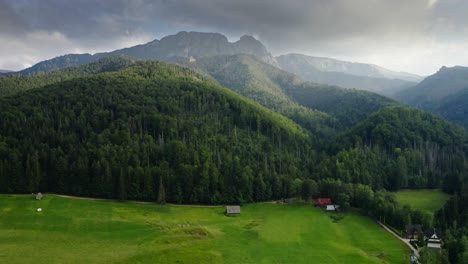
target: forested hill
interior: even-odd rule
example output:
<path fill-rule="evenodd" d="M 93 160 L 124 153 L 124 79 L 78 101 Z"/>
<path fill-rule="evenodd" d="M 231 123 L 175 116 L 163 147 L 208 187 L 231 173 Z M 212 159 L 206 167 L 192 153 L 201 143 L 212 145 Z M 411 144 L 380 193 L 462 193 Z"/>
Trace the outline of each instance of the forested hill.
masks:
<path fill-rule="evenodd" d="M 338 138 L 334 149 L 337 154 L 321 163 L 318 174 L 322 177 L 334 177 L 347 182 L 359 182 L 370 185 L 377 189 L 382 188 L 397 190 L 401 188 L 436 188 L 443 187 L 445 191 L 451 193 L 456 190 L 468 167 L 468 163 L 465 157 L 468 152 L 468 139 L 467 132 L 462 128 L 447 121 L 416 109 L 402 106 L 392 106 L 375 113 L 368 118 L 351 129 Z"/>
<path fill-rule="evenodd" d="M 308 177 L 311 167 L 309 138 L 303 129 L 288 119 L 209 81 L 191 70 L 158 62 L 139 62 L 123 70 L 82 77 L 54 84 L 0 99 L 0 188 L 0 192 L 29 192 L 45 191 L 87 196 L 193 203 L 233 203 L 265 200 L 298 195 L 295 179 Z"/>
<path fill-rule="evenodd" d="M 252 56 L 242 54 L 230 56 L 216 56 L 199 59 L 195 62 L 184 63 L 189 67 L 199 70 L 212 77 L 224 86 L 258 102 L 267 107 L 289 117 L 314 132 L 324 136 L 333 132 L 329 128 L 344 129 L 364 119 L 372 113 L 397 102 L 374 93 L 328 85 L 307 83 L 292 74 L 265 63 Z"/>
<path fill-rule="evenodd" d="M 84 76 L 120 70 L 134 64 L 137 60 L 137 59 L 122 55 L 119 55 L 101 59 L 95 62 L 76 67 L 71 67 L 58 70 L 54 70 L 46 73 L 39 73 L 28 75 L 10 75 L 0 76 L 0 97 L 9 96 L 17 93 L 23 91 L 41 87 L 51 84 L 79 77 Z"/>
<path fill-rule="evenodd" d="M 429 142 L 435 143 L 441 146 L 451 146 L 468 149 L 466 131 L 461 127 L 426 112 L 414 108 L 403 106 L 388 107 L 372 115 L 366 120 L 360 123 L 347 132 L 345 137 L 349 137 L 347 147 L 355 143 L 359 143 L 369 145 L 379 145 L 389 149 L 397 147 L 411 147 Z M 352 139 L 352 135 L 361 135 L 363 142 L 358 142 Z"/>
<path fill-rule="evenodd" d="M 287 95 L 286 92 L 289 87 L 301 82 L 296 76 L 265 63 L 253 56 L 244 54 L 227 56 L 216 56 L 200 58 L 195 62 L 181 62 L 186 66 L 192 68 L 209 76 L 222 85 L 242 95 L 259 103 L 264 106 L 290 118 L 311 132 L 316 141 L 320 141 L 324 144 L 323 139 L 333 137 L 336 131 L 332 128 L 336 122 L 335 118 L 325 113 L 301 105 Z"/>
<path fill-rule="evenodd" d="M 322 111 L 331 115 L 337 119 L 340 127 L 348 128 L 363 120 L 373 113 L 391 105 L 399 104 L 388 98 L 371 92 L 360 90 L 343 88 L 336 86 L 331 86 L 322 84 L 302 83 L 291 87 L 287 92 L 288 95 L 302 105 Z"/>
<path fill-rule="evenodd" d="M 152 200 L 156 199 L 176 202 L 199 203 L 228 203 L 254 201 L 298 195 L 314 184 L 328 184 L 326 179 L 334 179 L 347 184 L 363 183 L 376 189 L 423 188 L 442 188 L 451 193 L 466 169 L 466 133 L 462 128 L 418 110 L 400 106 L 390 99 L 368 92 L 303 82 L 295 76 L 245 54 L 199 59 L 190 66 L 205 74 L 175 65 L 152 61 L 141 61 L 121 56 L 104 59 L 88 65 L 28 76 L 9 76 L 0 78 L 3 83 L 9 84 L 13 94 L 0 99 L 0 192 L 29 192 L 39 190 L 81 195 L 127 199 Z M 229 87 L 233 92 L 215 83 L 212 79 Z"/>
<path fill-rule="evenodd" d="M 459 124 L 468 127 L 468 104 L 466 103 L 468 98 L 468 67 L 454 66 L 456 67 L 443 67 L 435 74 L 426 78 L 422 82 L 415 86 L 408 89 L 404 90 L 396 96 L 401 101 L 430 112 L 440 116 L 448 120 Z"/>

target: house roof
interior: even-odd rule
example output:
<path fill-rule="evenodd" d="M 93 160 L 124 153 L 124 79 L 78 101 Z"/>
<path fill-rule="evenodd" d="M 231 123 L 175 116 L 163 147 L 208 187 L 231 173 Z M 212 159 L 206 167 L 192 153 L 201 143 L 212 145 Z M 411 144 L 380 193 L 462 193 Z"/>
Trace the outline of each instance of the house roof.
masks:
<path fill-rule="evenodd" d="M 422 233 L 421 225 L 413 224 L 409 225 L 406 225 L 405 228 L 405 232 L 408 233 Z"/>
<path fill-rule="evenodd" d="M 318 198 L 316 202 L 317 205 L 327 205 L 332 204 L 331 199 L 329 198 Z"/>
<path fill-rule="evenodd" d="M 425 233 L 426 237 L 429 239 L 440 239 L 442 238 L 442 234 L 441 234 L 440 230 L 436 229 L 437 228 L 433 228 L 431 229 L 427 229 Z"/>
<path fill-rule="evenodd" d="M 240 206 L 226 206 L 226 213 L 229 214 L 240 214 Z"/>

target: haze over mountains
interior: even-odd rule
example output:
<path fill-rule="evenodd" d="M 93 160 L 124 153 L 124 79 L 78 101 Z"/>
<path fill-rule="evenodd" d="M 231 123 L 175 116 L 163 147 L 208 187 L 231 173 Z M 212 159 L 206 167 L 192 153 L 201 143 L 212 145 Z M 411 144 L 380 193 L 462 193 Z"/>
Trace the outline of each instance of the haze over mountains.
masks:
<path fill-rule="evenodd" d="M 413 86 L 423 78 L 415 74 L 397 72 L 386 69 L 376 65 L 348 62 L 327 58 L 315 57 L 299 54 L 288 54 L 276 57 L 280 67 L 299 76 L 307 81 L 319 83 L 325 83 L 350 88 L 362 89 L 374 92 L 388 96 L 392 96 L 397 92 L 407 88 Z"/>

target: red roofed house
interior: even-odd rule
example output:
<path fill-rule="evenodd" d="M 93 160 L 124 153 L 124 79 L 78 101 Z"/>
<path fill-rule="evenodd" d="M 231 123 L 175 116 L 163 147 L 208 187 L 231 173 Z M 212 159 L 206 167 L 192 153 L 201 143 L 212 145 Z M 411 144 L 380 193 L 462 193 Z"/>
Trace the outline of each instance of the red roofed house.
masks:
<path fill-rule="evenodd" d="M 323 207 L 329 205 L 333 204 L 332 203 L 330 198 L 318 198 L 315 204 L 315 206 L 319 207 Z"/>

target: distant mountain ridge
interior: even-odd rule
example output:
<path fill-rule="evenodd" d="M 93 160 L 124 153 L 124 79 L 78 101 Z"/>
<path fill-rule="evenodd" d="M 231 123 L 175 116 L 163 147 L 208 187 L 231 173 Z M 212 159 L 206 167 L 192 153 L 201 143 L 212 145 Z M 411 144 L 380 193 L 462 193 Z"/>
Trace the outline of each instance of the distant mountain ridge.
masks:
<path fill-rule="evenodd" d="M 285 63 L 289 60 L 293 60 L 305 62 L 320 71 L 327 72 L 340 72 L 353 75 L 371 77 L 375 78 L 398 79 L 413 82 L 419 82 L 424 78 L 414 74 L 403 72 L 398 72 L 386 69 L 380 66 L 371 64 L 344 61 L 330 58 L 307 56 L 307 55 L 291 53 L 292 54 L 288 54 L 275 57 L 283 63 Z"/>
<path fill-rule="evenodd" d="M 201 57 L 219 55 L 231 55 L 243 53 L 253 55 L 265 62 L 273 65 L 277 65 L 275 58 L 271 55 L 262 43 L 251 36 L 242 36 L 238 41 L 230 43 L 224 35 L 217 33 L 189 32 L 182 31 L 174 35 L 167 36 L 159 40 L 154 40 L 145 44 L 135 46 L 104 53 L 88 54 L 69 54 L 40 62 L 33 66 L 18 72 L 22 74 L 30 74 L 38 72 L 44 72 L 65 67 L 76 66 L 93 62 L 101 58 L 116 55 L 125 55 L 143 59 L 160 60 L 169 62 L 173 62 L 185 58 L 195 60 Z"/>
<path fill-rule="evenodd" d="M 307 81 L 318 83 L 324 83 L 332 85 L 338 85 L 344 87 L 361 89 L 392 97 L 396 93 L 400 91 L 413 86 L 423 78 L 413 74 L 392 71 L 376 65 L 343 61 L 327 58 L 315 57 L 299 54 L 288 54 L 276 57 L 279 65 L 282 69 L 293 73 Z"/>
<path fill-rule="evenodd" d="M 13 71 L 9 70 L 0 69 L 0 73 L 6 73 L 11 72 Z"/>
<path fill-rule="evenodd" d="M 453 67 L 446 67 L 444 66 L 436 73 L 426 78 L 419 84 L 396 95 L 396 97 L 407 103 L 417 106 L 425 107 L 425 104 L 431 104 L 435 101 L 444 99 L 448 96 L 453 95 L 467 87 L 468 87 L 468 67 L 457 66 Z"/>
<path fill-rule="evenodd" d="M 436 73 L 426 78 L 418 85 L 402 91 L 396 95 L 396 99 L 403 102 L 430 112 L 445 118 L 468 128 L 468 104 L 466 104 L 468 97 L 468 67 L 458 66 L 453 67 L 443 67 Z"/>

